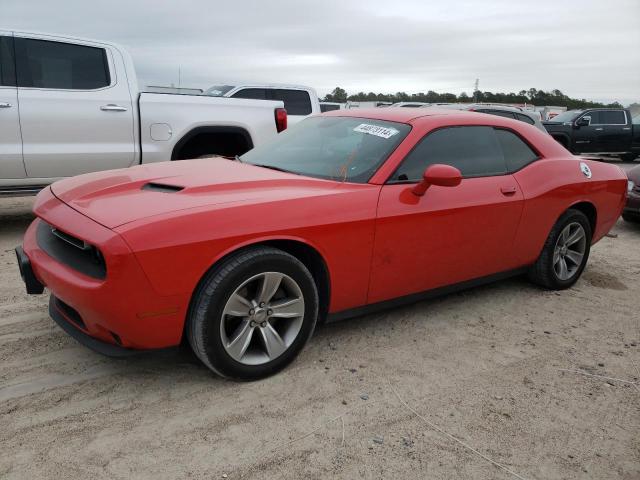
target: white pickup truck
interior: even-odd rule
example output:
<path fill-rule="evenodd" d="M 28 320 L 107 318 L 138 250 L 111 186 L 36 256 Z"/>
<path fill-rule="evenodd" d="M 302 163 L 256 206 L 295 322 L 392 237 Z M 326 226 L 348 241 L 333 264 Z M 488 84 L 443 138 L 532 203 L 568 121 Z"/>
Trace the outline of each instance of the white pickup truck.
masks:
<path fill-rule="evenodd" d="M 226 156 L 240 155 L 286 128 L 287 116 L 283 101 L 271 101 L 139 92 L 133 63 L 127 51 L 115 44 L 74 38 L 0 30 L 0 195 L 16 195 L 33 193 L 59 178 L 95 171 L 126 167 L 143 163 L 194 158 L 214 154 Z"/>
<path fill-rule="evenodd" d="M 278 100 L 282 101 L 287 112 L 289 125 L 293 125 L 310 115 L 322 113 L 320 102 L 316 92 L 313 88 L 300 85 L 278 84 L 243 84 L 241 85 L 216 85 L 206 90 L 203 94 L 209 96 L 245 99 L 266 100 Z"/>

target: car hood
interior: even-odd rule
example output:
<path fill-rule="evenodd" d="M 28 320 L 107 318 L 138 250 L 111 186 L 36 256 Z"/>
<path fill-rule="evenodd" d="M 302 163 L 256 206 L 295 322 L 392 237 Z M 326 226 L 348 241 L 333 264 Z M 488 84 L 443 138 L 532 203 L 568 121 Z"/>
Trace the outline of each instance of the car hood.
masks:
<path fill-rule="evenodd" d="M 56 182 L 51 187 L 53 194 L 72 208 L 108 228 L 113 229 L 128 223 L 153 216 L 199 207 L 247 202 L 275 201 L 287 198 L 298 198 L 334 189 L 340 183 L 281 172 L 220 158 L 163 162 L 77 176 Z"/>

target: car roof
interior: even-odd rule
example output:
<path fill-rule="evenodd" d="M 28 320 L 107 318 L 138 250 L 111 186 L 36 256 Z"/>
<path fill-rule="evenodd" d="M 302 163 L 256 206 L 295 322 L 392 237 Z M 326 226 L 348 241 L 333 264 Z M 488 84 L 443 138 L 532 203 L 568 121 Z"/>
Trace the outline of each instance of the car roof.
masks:
<path fill-rule="evenodd" d="M 412 109 L 400 107 L 387 107 L 383 108 L 366 108 L 338 110 L 324 113 L 323 116 L 337 116 L 362 118 L 403 123 L 412 123 L 418 119 L 426 117 L 453 116 L 462 116 L 466 118 L 478 116 L 476 112 L 469 112 L 462 110 L 429 108 L 431 109 Z"/>

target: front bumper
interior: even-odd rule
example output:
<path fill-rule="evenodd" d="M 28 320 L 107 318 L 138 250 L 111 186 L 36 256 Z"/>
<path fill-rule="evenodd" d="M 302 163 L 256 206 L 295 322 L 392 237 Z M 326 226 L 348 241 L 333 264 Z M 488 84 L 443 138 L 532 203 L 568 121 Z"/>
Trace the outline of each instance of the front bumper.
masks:
<path fill-rule="evenodd" d="M 17 251 L 19 262 L 29 293 L 41 293 L 44 286 L 68 309 L 57 308 L 54 300 L 49 309 L 52 317 L 65 331 L 88 347 L 111 356 L 121 356 L 141 350 L 160 349 L 176 346 L 180 343 L 189 300 L 186 296 L 164 296 L 155 291 L 125 241 L 116 233 L 79 213 L 53 196 L 49 188 L 39 194 L 34 210 L 38 218 L 29 227 L 25 235 L 22 248 L 18 247 Z M 73 234 L 100 249 L 106 263 L 106 277 L 102 279 L 91 277 L 52 257 L 38 244 L 37 227 L 44 221 L 57 228 Z"/>

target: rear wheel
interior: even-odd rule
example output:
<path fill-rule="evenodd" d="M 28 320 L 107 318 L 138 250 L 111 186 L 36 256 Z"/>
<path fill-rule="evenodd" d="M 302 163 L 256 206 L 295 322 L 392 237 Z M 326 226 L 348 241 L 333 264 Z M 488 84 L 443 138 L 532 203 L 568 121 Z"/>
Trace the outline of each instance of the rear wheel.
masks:
<path fill-rule="evenodd" d="M 563 289 L 571 287 L 579 278 L 586 265 L 590 251 L 592 233 L 589 221 L 585 214 L 578 210 L 569 209 L 561 216 L 552 229 L 546 241 L 540 256 L 529 272 L 529 277 L 533 282 L 550 289 Z"/>
<path fill-rule="evenodd" d="M 623 220 L 630 223 L 640 223 L 640 215 L 635 215 L 627 213 L 623 213 L 622 216 Z"/>
<path fill-rule="evenodd" d="M 254 247 L 232 255 L 211 271 L 203 281 L 194 298 L 187 324 L 187 338 L 196 356 L 212 370 L 222 376 L 245 380 L 262 378 L 277 372 L 293 361 L 313 332 L 318 314 L 318 294 L 313 278 L 307 269 L 299 260 L 283 251 L 269 247 Z"/>

